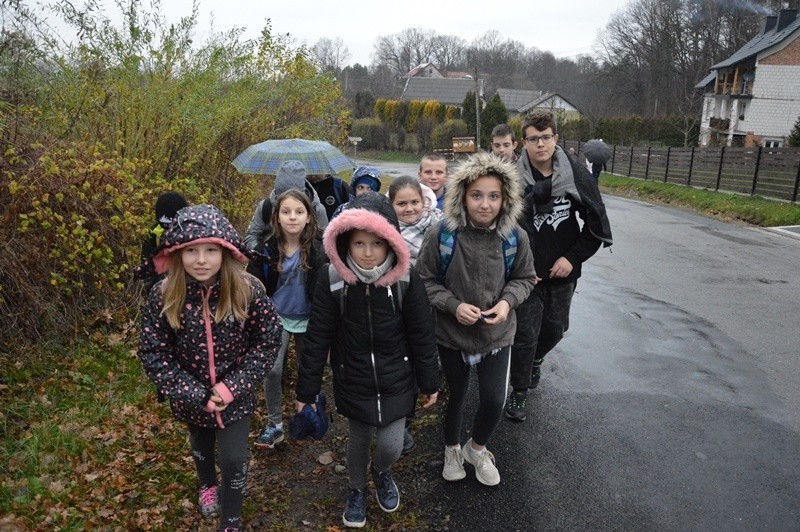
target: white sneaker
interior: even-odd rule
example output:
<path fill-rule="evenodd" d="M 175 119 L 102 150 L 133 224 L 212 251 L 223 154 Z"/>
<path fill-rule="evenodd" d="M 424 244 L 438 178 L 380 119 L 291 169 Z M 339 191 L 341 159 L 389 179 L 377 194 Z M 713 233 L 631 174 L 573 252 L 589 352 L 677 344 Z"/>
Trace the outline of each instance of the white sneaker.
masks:
<path fill-rule="evenodd" d="M 476 479 L 483 484 L 489 486 L 494 486 L 500 483 L 500 479 L 499 472 L 495 465 L 495 459 L 492 453 L 486 448 L 483 452 L 479 452 L 472 449 L 472 439 L 470 438 L 464 446 L 462 453 L 464 459 L 475 467 Z"/>
<path fill-rule="evenodd" d="M 444 465 L 442 475 L 445 480 L 451 481 L 455 481 L 463 479 L 467 476 L 463 466 L 464 459 L 460 447 L 455 447 L 445 446 Z"/>

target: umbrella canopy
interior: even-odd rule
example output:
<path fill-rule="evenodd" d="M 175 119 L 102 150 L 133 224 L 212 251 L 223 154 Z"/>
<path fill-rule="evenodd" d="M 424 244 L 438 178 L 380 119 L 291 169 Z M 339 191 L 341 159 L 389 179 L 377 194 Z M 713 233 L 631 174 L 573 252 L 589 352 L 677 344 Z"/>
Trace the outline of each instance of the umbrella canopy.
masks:
<path fill-rule="evenodd" d="M 315 141 L 303 139 L 275 139 L 251 145 L 235 158 L 232 164 L 240 173 L 275 175 L 282 164 L 288 160 L 299 160 L 306 169 L 307 174 L 337 174 L 341 172 L 353 170 L 353 163 L 339 150 L 326 141 Z"/>
<path fill-rule="evenodd" d="M 611 158 L 611 148 L 601 140 L 597 139 L 593 139 L 588 141 L 582 146 L 582 150 L 586 158 L 592 163 L 604 164 Z"/>

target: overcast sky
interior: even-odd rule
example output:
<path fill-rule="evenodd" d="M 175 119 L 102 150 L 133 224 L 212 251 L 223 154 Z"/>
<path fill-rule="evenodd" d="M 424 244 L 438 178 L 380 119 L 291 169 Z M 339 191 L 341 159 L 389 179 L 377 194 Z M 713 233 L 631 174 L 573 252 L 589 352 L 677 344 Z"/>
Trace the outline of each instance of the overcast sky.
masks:
<path fill-rule="evenodd" d="M 236 26 L 247 28 L 246 36 L 256 38 L 269 18 L 274 33 L 289 33 L 300 42 L 313 46 L 320 38 L 341 38 L 351 53 L 350 63 L 370 64 L 376 38 L 411 28 L 427 29 L 442 34 L 459 36 L 470 42 L 491 30 L 497 30 L 503 38 L 520 41 L 526 46 L 550 51 L 559 57 L 590 53 L 599 31 L 603 29 L 613 14 L 626 6 L 629 0 L 572 0 L 564 1 L 542 0 L 531 2 L 500 2 L 467 0 L 451 1 L 427 0 L 404 0 L 389 2 L 356 0 L 350 1 L 238 0 L 198 0 L 200 13 L 196 36 L 202 41 L 209 32 L 213 15 L 215 31 L 229 30 Z M 190 13 L 192 0 L 163 0 L 161 10 L 168 21 L 175 21 Z M 107 7 L 106 15 L 113 20 L 119 20 L 118 11 L 112 0 L 103 0 Z"/>

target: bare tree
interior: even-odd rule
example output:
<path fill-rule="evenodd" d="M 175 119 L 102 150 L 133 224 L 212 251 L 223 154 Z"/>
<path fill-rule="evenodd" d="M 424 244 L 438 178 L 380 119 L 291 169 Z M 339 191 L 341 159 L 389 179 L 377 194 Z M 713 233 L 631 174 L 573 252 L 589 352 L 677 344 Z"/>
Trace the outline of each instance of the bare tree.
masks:
<path fill-rule="evenodd" d="M 427 62 L 432 57 L 434 49 L 433 40 L 437 35 L 435 31 L 416 28 L 410 28 L 395 34 L 380 37 L 375 44 L 375 50 L 376 64 L 385 66 L 391 69 L 398 78 L 420 64 Z"/>
<path fill-rule="evenodd" d="M 319 39 L 312 49 L 313 54 L 320 65 L 323 71 L 328 71 L 339 72 L 344 68 L 351 57 L 350 51 L 339 36 L 335 39 L 323 38 Z"/>
<path fill-rule="evenodd" d="M 467 44 L 465 39 L 456 36 L 444 35 L 439 35 L 432 38 L 432 50 L 431 59 L 440 71 L 444 73 L 458 69 L 464 69 L 466 65 L 466 52 Z"/>

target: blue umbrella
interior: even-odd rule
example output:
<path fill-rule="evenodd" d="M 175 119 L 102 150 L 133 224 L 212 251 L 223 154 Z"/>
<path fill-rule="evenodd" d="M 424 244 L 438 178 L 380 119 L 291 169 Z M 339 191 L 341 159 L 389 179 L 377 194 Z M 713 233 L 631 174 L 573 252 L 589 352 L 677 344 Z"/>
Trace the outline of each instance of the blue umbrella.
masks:
<path fill-rule="evenodd" d="M 302 162 L 308 174 L 315 174 L 319 175 L 332 174 L 353 170 L 353 163 L 339 150 L 326 141 L 315 141 L 303 139 L 274 139 L 251 145 L 235 158 L 232 164 L 240 173 L 275 175 L 282 164 L 288 160 L 298 160 Z"/>

